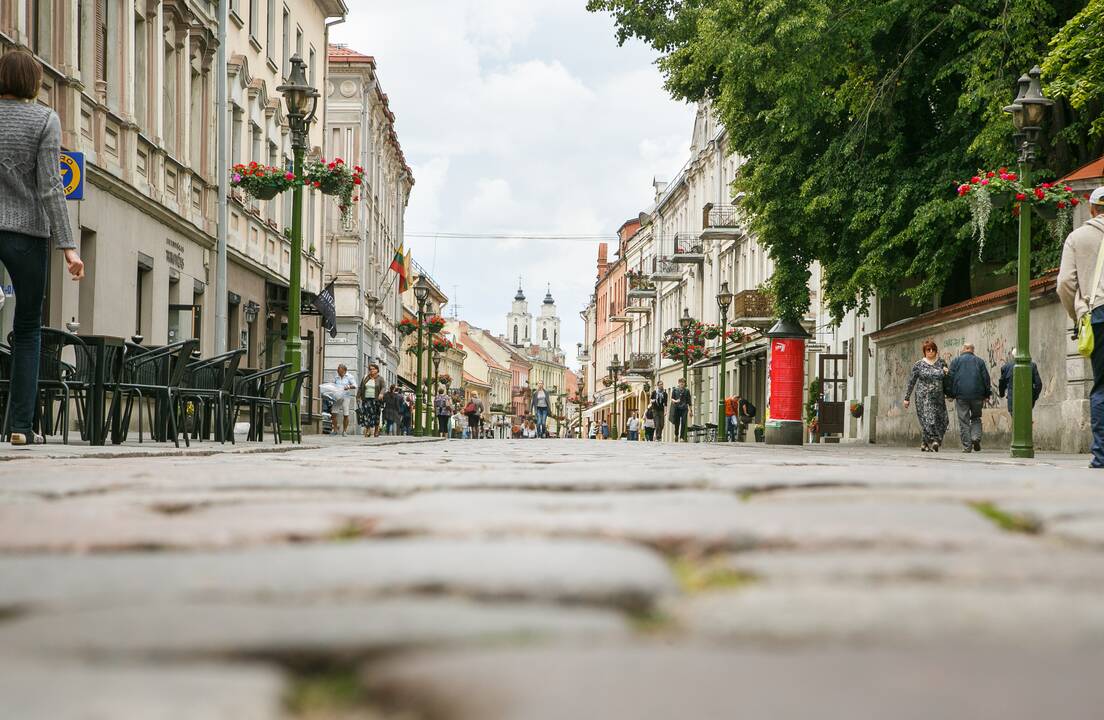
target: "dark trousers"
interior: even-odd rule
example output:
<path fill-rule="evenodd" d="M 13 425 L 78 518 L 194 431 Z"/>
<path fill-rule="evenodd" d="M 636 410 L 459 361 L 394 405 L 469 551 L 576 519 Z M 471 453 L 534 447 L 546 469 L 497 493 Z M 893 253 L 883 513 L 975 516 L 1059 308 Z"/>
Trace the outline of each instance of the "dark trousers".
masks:
<path fill-rule="evenodd" d="M 980 442 L 982 438 L 982 416 L 984 400 L 980 399 L 956 399 L 955 404 L 959 428 L 960 440 L 964 449 L 972 448 L 972 442 Z"/>
<path fill-rule="evenodd" d="M 15 307 L 11 346 L 12 364 L 9 401 L 6 418 L 9 432 L 29 434 L 33 431 L 40 359 L 42 312 L 48 268 L 49 240 L 15 233 L 0 231 L 0 260 L 9 274 L 15 294 Z"/>
<path fill-rule="evenodd" d="M 1091 467 L 1104 468 L 1104 305 L 1093 310 L 1091 319 L 1094 336 L 1094 348 L 1091 358 L 1094 380 L 1090 394 L 1091 427 L 1093 436 L 1091 447 L 1092 460 Z"/>
<path fill-rule="evenodd" d="M 438 415 L 437 417 L 439 434 L 443 436 L 447 436 L 449 430 L 450 416 L 448 415 Z"/>
<path fill-rule="evenodd" d="M 646 441 L 655 441 L 655 428 L 649 427 L 645 427 L 645 437 Z"/>
<path fill-rule="evenodd" d="M 675 435 L 675 441 L 683 440 L 688 417 L 689 408 L 680 408 L 677 406 L 671 409 L 671 422 Z"/>

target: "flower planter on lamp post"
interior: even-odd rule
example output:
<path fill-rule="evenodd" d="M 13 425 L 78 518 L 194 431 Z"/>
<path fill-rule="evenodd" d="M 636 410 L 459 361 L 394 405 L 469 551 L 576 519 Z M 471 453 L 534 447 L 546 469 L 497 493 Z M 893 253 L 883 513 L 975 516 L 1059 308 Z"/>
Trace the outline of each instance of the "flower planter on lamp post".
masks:
<path fill-rule="evenodd" d="M 430 288 L 423 273 L 415 284 L 413 290 L 418 307 L 418 323 L 416 347 L 416 379 L 414 400 L 415 404 L 414 435 L 419 437 L 423 435 L 422 412 L 422 396 L 423 364 L 422 360 L 423 344 L 423 327 L 425 316 L 425 310 Z"/>
<path fill-rule="evenodd" d="M 617 404 L 618 392 L 618 379 L 623 369 L 617 354 L 614 354 L 612 363 L 607 368 L 613 380 L 614 393 L 613 412 L 613 421 L 611 429 L 611 437 L 614 441 L 618 439 L 618 408 Z"/>

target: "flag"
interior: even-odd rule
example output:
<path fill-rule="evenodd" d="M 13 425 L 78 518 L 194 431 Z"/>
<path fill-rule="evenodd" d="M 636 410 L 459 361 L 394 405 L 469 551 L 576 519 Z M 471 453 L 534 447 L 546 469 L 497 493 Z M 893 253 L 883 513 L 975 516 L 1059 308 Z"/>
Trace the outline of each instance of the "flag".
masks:
<path fill-rule="evenodd" d="M 331 339 L 337 336 L 337 323 L 335 303 L 334 286 L 335 282 L 333 280 L 328 286 L 324 288 L 320 294 L 316 296 L 312 304 L 314 308 L 318 310 L 323 320 L 323 328 L 329 331 Z"/>
<path fill-rule="evenodd" d="M 405 273 L 404 260 L 404 256 L 403 245 L 402 244 L 395 250 L 395 254 L 389 268 L 401 276 Z"/>
<path fill-rule="evenodd" d="M 399 287 L 400 293 L 405 292 L 410 286 L 411 253 L 407 250 L 403 262 L 403 271 L 400 275 L 400 282 Z"/>

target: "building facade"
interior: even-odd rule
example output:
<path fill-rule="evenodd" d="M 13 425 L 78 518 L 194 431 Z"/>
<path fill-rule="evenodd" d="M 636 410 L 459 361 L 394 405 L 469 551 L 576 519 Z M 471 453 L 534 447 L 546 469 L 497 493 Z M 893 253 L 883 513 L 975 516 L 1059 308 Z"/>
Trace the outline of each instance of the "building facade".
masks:
<path fill-rule="evenodd" d="M 386 382 L 394 382 L 401 364 L 399 336 L 396 327 L 403 317 L 402 300 L 398 291 L 398 275 L 389 268 L 398 250 L 404 247 L 404 217 L 414 181 L 395 132 L 395 118 L 379 82 L 375 59 L 342 46 L 330 46 L 328 53 L 327 112 L 326 136 L 334 156 L 365 169 L 357 211 L 343 222 L 334 199 L 326 198 L 325 282 L 333 282 L 337 320 L 337 336 L 325 340 L 325 364 L 327 377 L 343 362 L 355 377 L 363 377 L 369 363 L 377 363 Z"/>

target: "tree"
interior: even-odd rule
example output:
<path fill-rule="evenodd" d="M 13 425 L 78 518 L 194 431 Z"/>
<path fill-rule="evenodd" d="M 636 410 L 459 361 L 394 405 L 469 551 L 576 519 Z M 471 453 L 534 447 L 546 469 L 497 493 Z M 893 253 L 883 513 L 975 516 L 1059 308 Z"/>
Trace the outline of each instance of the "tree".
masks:
<path fill-rule="evenodd" d="M 730 150 L 748 158 L 732 188 L 745 193 L 751 228 L 771 253 L 776 269 L 771 285 L 779 315 L 794 320 L 807 312 L 809 267 L 814 260 L 821 263 L 824 301 L 837 321 L 850 308 L 863 307 L 873 292 L 902 288 L 916 305 L 931 300 L 969 272 L 972 246 L 964 204 L 956 200 L 952 182 L 973 175 L 977 168 L 1012 164 L 1011 123 L 1001 110 L 1014 96 L 1017 78 L 1040 59 L 1060 31 L 1071 35 L 1058 44 L 1069 55 L 1089 41 L 1089 21 L 1071 29 L 1072 19 L 1087 6 L 1086 0 L 975 0 L 969 4 L 932 0 L 891 0 L 875 3 L 858 0 L 589 0 L 589 9 L 613 13 L 619 41 L 639 37 L 661 52 L 659 63 L 672 96 L 689 101 L 710 101 L 728 133 Z M 1093 143 L 1076 106 L 1065 101 L 1056 132 L 1065 150 L 1048 154 L 1053 172 L 1062 172 L 1088 157 Z M 1076 79 L 1084 63 L 1071 55 L 1065 66 Z"/>

